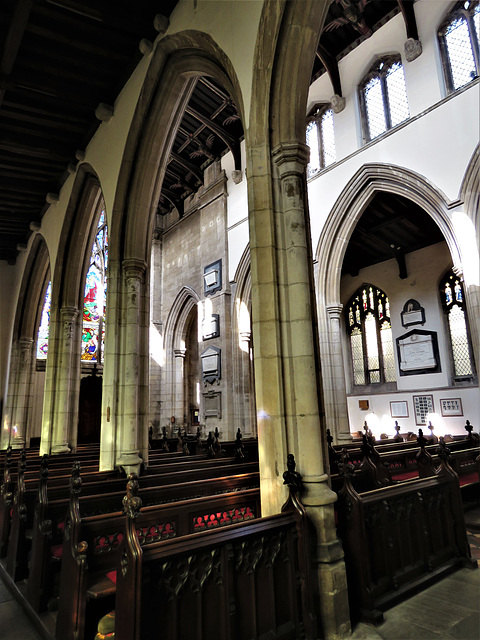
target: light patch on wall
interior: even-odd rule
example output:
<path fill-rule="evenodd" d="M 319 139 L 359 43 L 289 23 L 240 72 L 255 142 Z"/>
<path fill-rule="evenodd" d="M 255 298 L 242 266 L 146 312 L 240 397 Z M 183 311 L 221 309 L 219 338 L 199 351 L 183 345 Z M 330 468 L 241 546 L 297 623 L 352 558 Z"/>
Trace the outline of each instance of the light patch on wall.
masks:
<path fill-rule="evenodd" d="M 476 245 L 476 230 L 472 220 L 463 212 L 458 211 L 452 213 L 452 220 L 456 233 L 456 238 L 460 245 L 461 249 L 463 272 L 467 285 L 480 285 L 480 261 L 478 249 Z"/>
<path fill-rule="evenodd" d="M 395 427 L 395 421 L 387 414 L 383 414 L 381 420 L 381 433 L 386 435 L 391 438 L 395 433 L 394 425 Z"/>
<path fill-rule="evenodd" d="M 150 342 L 150 355 L 160 367 L 163 367 L 165 363 L 165 351 L 163 345 L 163 336 L 159 332 L 152 322 L 150 325 L 150 336 L 149 334 Z"/>
<path fill-rule="evenodd" d="M 446 435 L 446 429 L 445 424 L 441 417 L 438 413 L 433 412 L 431 413 L 427 413 L 425 419 L 426 424 L 425 426 L 428 430 L 430 423 L 433 428 L 432 433 L 424 433 L 425 436 L 433 435 L 439 437 Z"/>
<path fill-rule="evenodd" d="M 380 419 L 374 412 L 370 412 L 366 417 L 366 423 L 369 429 L 372 433 L 374 435 L 375 439 L 379 439 L 382 432 L 382 424 Z"/>
<path fill-rule="evenodd" d="M 238 326 L 239 336 L 239 345 L 240 349 L 246 353 L 249 353 L 250 350 L 249 345 L 249 340 L 244 339 L 247 334 L 250 338 L 251 327 L 250 314 L 246 305 L 244 302 L 237 299 L 236 303 L 237 309 Z"/>

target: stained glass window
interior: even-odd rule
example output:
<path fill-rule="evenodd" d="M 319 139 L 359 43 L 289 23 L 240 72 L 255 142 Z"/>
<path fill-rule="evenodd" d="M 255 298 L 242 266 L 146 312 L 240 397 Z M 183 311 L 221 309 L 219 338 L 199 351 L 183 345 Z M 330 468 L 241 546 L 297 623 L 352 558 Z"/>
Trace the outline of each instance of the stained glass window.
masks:
<path fill-rule="evenodd" d="M 106 307 L 106 303 L 108 248 L 107 226 L 103 209 L 100 215 L 95 238 L 93 244 L 89 266 L 86 277 L 83 312 L 82 341 L 81 359 L 85 361 L 103 362 L 104 322 Z"/>
<path fill-rule="evenodd" d="M 440 45 L 443 53 L 448 91 L 454 91 L 464 86 L 480 75 L 480 53 L 479 49 L 480 27 L 480 4 L 478 0 L 472 1 L 467 0 L 456 4 L 439 30 Z"/>
<path fill-rule="evenodd" d="M 470 377 L 474 375 L 467 325 L 467 320 L 464 305 L 463 287 L 460 279 L 453 271 L 449 271 L 442 280 L 441 295 L 444 310 L 447 316 L 452 354 L 454 376 L 458 378 L 466 377 Z"/>
<path fill-rule="evenodd" d="M 385 293 L 372 285 L 366 284 L 357 290 L 348 303 L 345 310 L 345 315 L 351 350 L 353 370 L 353 380 L 355 385 L 376 384 L 396 381 L 393 340 L 390 319 L 389 302 Z"/>
<path fill-rule="evenodd" d="M 37 344 L 36 359 L 44 360 L 47 358 L 48 350 L 49 328 L 51 300 L 51 282 L 49 282 L 47 288 L 44 300 L 39 328 L 37 338 Z"/>
<path fill-rule="evenodd" d="M 410 117 L 406 89 L 403 67 L 399 56 L 390 56 L 375 62 L 360 86 L 360 96 L 364 119 L 365 136 L 367 141 L 372 140 L 406 120 Z"/>
<path fill-rule="evenodd" d="M 333 115 L 333 111 L 324 106 L 317 109 L 311 119 L 307 126 L 306 133 L 306 143 L 310 148 L 310 161 L 307 170 L 307 177 L 311 177 L 323 169 L 336 162 L 336 156 Z"/>

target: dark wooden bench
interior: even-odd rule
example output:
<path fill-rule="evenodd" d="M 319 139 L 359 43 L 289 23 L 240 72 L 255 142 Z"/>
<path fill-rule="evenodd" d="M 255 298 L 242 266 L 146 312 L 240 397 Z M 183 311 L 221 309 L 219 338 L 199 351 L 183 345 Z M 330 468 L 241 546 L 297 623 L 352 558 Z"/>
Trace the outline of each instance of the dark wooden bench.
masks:
<path fill-rule="evenodd" d="M 35 610 L 40 611 L 45 608 L 53 592 L 54 574 L 61 560 L 65 519 L 70 502 L 64 498 L 51 500 L 51 493 L 42 487 L 35 511 L 32 539 L 32 549 L 27 591 L 28 600 Z M 236 465 L 221 466 L 215 465 L 213 473 L 229 473 L 212 479 L 212 469 L 208 475 L 204 469 L 155 476 L 151 478 L 141 477 L 140 482 L 145 484 L 139 491 L 146 506 L 155 505 L 248 489 L 259 488 L 258 462 Z M 83 495 L 85 488 L 92 492 L 95 488 L 85 483 L 82 487 L 82 494 L 79 499 L 81 517 L 93 516 L 118 511 L 124 495 L 124 489 L 111 491 L 109 483 L 103 483 L 104 493 L 100 493 L 96 484 L 96 492 L 90 495 Z M 147 484 L 147 480 L 154 482 L 153 486 Z M 173 482 L 180 479 L 179 483 Z"/>
<path fill-rule="evenodd" d="M 56 638 L 73 638 L 80 640 L 93 637 L 99 617 L 112 608 L 112 597 L 115 593 L 116 573 L 118 549 L 124 536 L 125 516 L 121 512 L 81 518 L 78 495 L 72 492 L 63 545 L 59 606 L 56 631 Z M 260 498 L 259 489 L 247 490 L 145 508 L 135 523 L 136 533 L 141 547 L 161 541 L 207 530 L 220 528 L 236 522 L 249 522 L 260 515 Z M 137 478 L 132 475 L 130 482 Z"/>
<path fill-rule="evenodd" d="M 294 496 L 286 505 L 284 513 L 239 525 L 232 525 L 220 530 L 210 531 L 141 547 L 136 533 L 136 519 L 140 506 L 136 495 L 129 495 L 126 504 L 127 521 L 126 532 L 118 553 L 116 595 L 115 640 L 140 640 L 161 635 L 163 640 L 176 640 L 180 638 L 209 638 L 245 640 L 252 638 L 277 638 L 283 640 L 298 639 L 300 628 L 308 640 L 320 637 L 318 621 L 314 604 L 314 590 L 310 574 L 310 546 L 305 512 Z"/>
<path fill-rule="evenodd" d="M 344 546 L 352 619 L 360 619 L 377 624 L 383 620 L 383 611 L 418 588 L 429 583 L 455 568 L 461 566 L 476 567 L 476 561 L 472 561 L 466 534 L 458 476 L 451 468 L 446 458 L 441 458 L 440 470 L 428 477 L 410 480 L 359 494 L 352 485 L 353 465 L 343 463 L 344 485 L 339 493 L 337 508 L 338 532 Z"/>

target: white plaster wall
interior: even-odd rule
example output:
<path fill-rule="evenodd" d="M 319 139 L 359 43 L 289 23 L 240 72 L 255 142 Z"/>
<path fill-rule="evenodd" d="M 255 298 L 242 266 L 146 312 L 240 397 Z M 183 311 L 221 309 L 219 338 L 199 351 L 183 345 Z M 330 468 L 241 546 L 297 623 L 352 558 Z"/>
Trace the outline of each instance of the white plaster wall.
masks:
<path fill-rule="evenodd" d="M 378 438 L 382 432 L 392 437 L 395 433 L 393 427 L 396 419 L 401 429 L 401 433 L 418 433 L 419 428 L 424 429 L 425 435 L 429 436 L 431 431 L 425 430 L 425 425 L 416 424 L 414 413 L 413 395 L 433 395 L 434 414 L 432 421 L 435 435 L 467 435 L 464 426 L 467 419 L 473 424 L 475 432 L 478 432 L 478 409 L 480 402 L 480 393 L 478 388 L 463 389 L 441 388 L 406 392 L 408 391 L 370 396 L 348 396 L 348 410 L 351 433 L 361 430 L 365 421 Z M 441 415 L 440 400 L 449 398 L 461 398 L 462 402 L 463 416 L 447 417 Z M 409 418 L 391 418 L 390 402 L 407 401 Z M 369 399 L 369 410 L 361 410 L 358 403 L 363 399 Z"/>
<path fill-rule="evenodd" d="M 385 415 L 388 427 L 392 429 L 394 420 L 390 419 L 390 401 L 407 400 L 409 408 L 409 418 L 397 419 L 403 431 L 416 431 L 419 427 L 415 422 L 412 396 L 426 393 L 434 395 L 434 412 L 440 414 L 435 417 L 434 424 L 437 435 L 448 433 L 464 433 L 465 419 L 469 419 L 475 425 L 480 404 L 480 392 L 478 387 L 451 387 L 450 349 L 447 328 L 438 291 L 441 275 L 451 267 L 452 262 L 446 243 L 442 242 L 405 256 L 408 278 L 403 280 L 398 277 L 398 265 L 394 259 L 361 270 L 355 278 L 347 275 L 342 278 L 341 301 L 345 306 L 353 293 L 364 283 L 370 283 L 382 289 L 389 296 L 393 341 L 415 328 L 437 332 L 441 372 L 432 374 L 400 376 L 396 348 L 395 355 L 397 382 L 397 391 L 377 394 L 357 394 L 348 396 L 350 431 L 360 430 L 368 415 L 368 423 L 375 428 L 375 423 L 369 415 L 373 412 L 380 421 Z M 411 298 L 416 299 L 425 310 L 425 324 L 404 328 L 401 323 L 401 314 L 404 304 Z M 459 417 L 441 417 L 440 398 L 461 398 L 464 415 Z M 365 411 L 359 408 L 358 401 L 363 399 L 369 400 L 369 409 Z M 344 354 L 349 353 L 349 345 L 345 336 L 344 343 Z M 346 356 L 345 370 L 350 372 L 351 366 Z M 383 424 L 384 431 L 388 428 Z"/>

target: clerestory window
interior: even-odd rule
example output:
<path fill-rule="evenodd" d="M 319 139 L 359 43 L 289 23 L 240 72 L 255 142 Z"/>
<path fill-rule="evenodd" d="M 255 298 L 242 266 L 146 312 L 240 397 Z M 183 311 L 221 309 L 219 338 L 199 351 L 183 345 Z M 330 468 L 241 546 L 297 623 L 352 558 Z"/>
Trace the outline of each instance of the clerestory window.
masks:
<path fill-rule="evenodd" d="M 440 294 L 445 314 L 446 314 L 451 347 L 454 377 L 457 379 L 468 379 L 472 378 L 474 374 L 473 361 L 471 353 L 471 346 L 469 340 L 463 286 L 460 278 L 451 270 L 442 278 L 440 289 Z"/>
<path fill-rule="evenodd" d="M 360 85 L 359 92 L 365 140 L 370 141 L 376 138 L 388 130 L 406 121 L 410 117 L 403 66 L 399 56 L 390 56 L 376 61 Z"/>
<path fill-rule="evenodd" d="M 323 106 L 316 109 L 313 115 L 309 120 L 306 131 L 306 143 L 310 148 L 310 161 L 307 170 L 307 177 L 309 178 L 336 162 L 336 155 L 334 129 L 334 121 L 332 109 L 327 106 Z"/>
<path fill-rule="evenodd" d="M 346 306 L 346 325 L 350 343 L 354 385 L 364 385 L 388 383 L 396 381 L 394 350 L 390 316 L 390 309 L 388 297 L 383 291 L 370 284 L 364 284 L 353 295 Z"/>
<path fill-rule="evenodd" d="M 452 92 L 466 85 L 480 75 L 480 4 L 479 0 L 471 1 L 467 0 L 456 4 L 443 23 L 438 32 L 443 59 L 448 92 Z"/>

